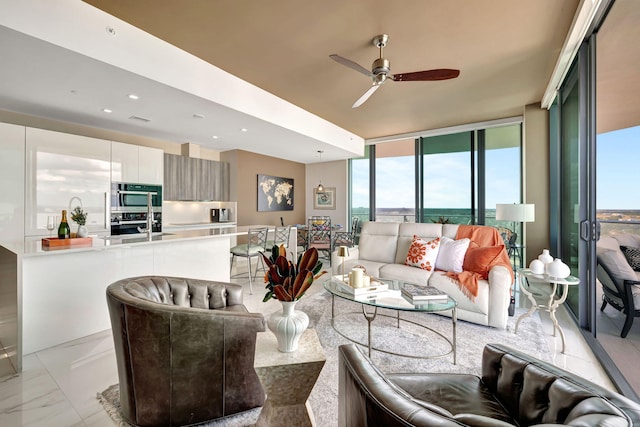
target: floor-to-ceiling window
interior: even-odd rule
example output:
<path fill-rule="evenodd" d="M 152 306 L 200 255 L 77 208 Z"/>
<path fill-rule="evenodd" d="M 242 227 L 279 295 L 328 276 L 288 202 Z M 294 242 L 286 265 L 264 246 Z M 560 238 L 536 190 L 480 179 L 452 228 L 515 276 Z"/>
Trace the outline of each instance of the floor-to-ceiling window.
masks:
<path fill-rule="evenodd" d="M 350 177 L 349 182 L 350 190 L 349 217 L 355 216 L 359 217 L 361 223 L 370 220 L 370 194 L 370 155 L 373 150 L 368 146 L 366 146 L 364 156 L 360 158 L 349 159 L 349 171 Z"/>
<path fill-rule="evenodd" d="M 522 127 L 519 119 L 507 122 L 491 123 L 461 132 L 444 133 L 440 131 L 432 136 L 427 135 L 416 140 L 401 140 L 368 146 L 364 157 L 350 160 L 350 214 L 357 216 L 362 220 L 413 222 L 444 222 L 458 224 L 481 224 L 511 226 L 511 224 L 499 224 L 495 219 L 495 206 L 499 203 L 522 203 L 522 161 L 521 157 Z"/>
<path fill-rule="evenodd" d="M 399 222 L 415 222 L 415 142 L 411 139 L 378 144 L 376 148 L 375 165 L 375 215 L 376 221 L 382 222 L 386 221 Z"/>
<path fill-rule="evenodd" d="M 560 232 L 559 253 L 553 254 L 561 258 L 571 268 L 572 274 L 579 277 L 580 221 L 580 198 L 581 184 L 585 185 L 585 181 L 581 182 L 581 168 L 585 166 L 580 160 L 580 146 L 585 142 L 580 140 L 581 117 L 580 112 L 580 90 L 579 71 L 576 66 L 560 93 L 561 134 L 560 153 L 560 184 L 558 193 L 560 204 Z M 580 311 L 579 302 L 580 288 L 574 287 L 570 291 L 567 302 L 578 318 Z"/>
<path fill-rule="evenodd" d="M 422 138 L 422 205 L 421 222 L 436 222 L 460 224 L 469 224 L 473 222 L 474 216 L 472 195 L 475 184 L 472 180 L 474 173 L 473 161 L 474 131 Z"/>
<path fill-rule="evenodd" d="M 484 188 L 486 209 L 483 224 L 493 226 L 504 226 L 504 222 L 495 221 L 495 208 L 497 204 L 521 202 L 522 175 L 521 144 L 521 124 L 489 128 L 484 131 L 485 159 L 485 180 Z M 523 235 L 518 229 L 518 236 Z M 522 225 L 518 224 L 518 228 Z"/>
<path fill-rule="evenodd" d="M 625 394 L 631 395 L 640 391 L 640 375 L 635 367 L 640 356 L 640 325 L 635 324 L 625 340 L 619 336 L 624 314 L 608 306 L 601 312 L 601 286 L 596 277 L 596 241 L 598 237 L 598 224 L 602 234 L 619 233 L 640 233 L 640 198 L 635 180 L 628 186 L 626 177 L 640 164 L 640 103 L 633 94 L 639 91 L 640 48 L 636 42 L 640 37 L 640 3 L 636 0 L 605 1 L 605 12 L 593 26 L 581 47 L 572 69 L 563 82 L 551 114 L 557 114 L 559 132 L 552 134 L 551 166 L 552 198 L 558 202 L 550 212 L 552 246 L 580 279 L 581 285 L 570 290 L 567 306 L 576 317 L 588 340 L 612 378 Z M 553 139 L 556 135 L 558 149 L 554 150 Z"/>
<path fill-rule="evenodd" d="M 597 218 L 601 226 L 601 236 L 640 235 L 640 193 L 637 179 L 630 179 L 640 165 L 640 99 L 636 95 L 640 89 L 638 74 L 640 67 L 640 47 L 637 42 L 640 38 L 640 3 L 636 0 L 616 0 L 606 16 L 596 35 L 595 85 L 596 89 L 595 111 L 596 121 L 596 149 L 597 159 L 596 200 Z M 597 341 L 636 394 L 640 395 L 640 372 L 637 368 L 637 362 L 640 358 L 640 319 L 636 319 L 625 339 L 620 336 L 626 315 L 608 305 L 601 311 L 602 288 L 598 282 L 594 282 L 595 290 L 595 332 Z"/>

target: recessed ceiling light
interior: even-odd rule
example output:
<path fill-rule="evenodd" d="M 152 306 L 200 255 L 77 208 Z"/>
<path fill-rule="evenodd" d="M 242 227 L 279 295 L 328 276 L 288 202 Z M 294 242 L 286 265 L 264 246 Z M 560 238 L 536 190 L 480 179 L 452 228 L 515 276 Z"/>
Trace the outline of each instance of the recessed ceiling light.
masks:
<path fill-rule="evenodd" d="M 247 132 L 249 130 L 245 128 L 243 128 L 239 129 L 243 132 Z"/>
<path fill-rule="evenodd" d="M 112 110 L 107 108 L 103 108 L 102 111 L 105 113 L 110 113 L 114 112 Z"/>
<path fill-rule="evenodd" d="M 135 94 L 128 94 L 128 98 L 134 100 L 138 100 L 139 98 L 139 96 Z"/>
<path fill-rule="evenodd" d="M 216 135 L 213 135 L 212 138 L 213 139 L 217 139 L 220 138 Z"/>

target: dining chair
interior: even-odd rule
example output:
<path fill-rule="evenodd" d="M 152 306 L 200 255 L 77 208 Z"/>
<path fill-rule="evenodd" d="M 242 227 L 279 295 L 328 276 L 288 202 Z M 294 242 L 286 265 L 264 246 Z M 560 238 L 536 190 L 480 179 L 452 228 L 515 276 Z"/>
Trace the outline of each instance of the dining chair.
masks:
<path fill-rule="evenodd" d="M 308 237 L 307 235 L 308 242 L 307 249 L 314 247 L 320 252 L 326 252 L 329 260 L 329 266 L 331 262 L 331 255 L 333 247 L 332 229 L 331 218 L 328 216 L 313 216 L 308 219 L 307 231 Z"/>
<path fill-rule="evenodd" d="M 263 227 L 259 228 L 248 229 L 247 243 L 237 245 L 231 248 L 230 251 L 232 255 L 231 266 L 230 268 L 232 272 L 234 260 L 236 256 L 245 258 L 247 259 L 250 290 L 250 294 L 253 294 L 252 283 L 252 276 L 251 259 L 257 257 L 258 259 L 253 277 L 255 279 L 259 264 L 262 263 L 263 270 L 266 270 L 260 253 L 266 251 L 268 228 Z M 231 277 L 240 277 L 240 274 L 238 274 Z"/>
<path fill-rule="evenodd" d="M 267 241 L 266 246 L 266 251 L 270 253 L 274 245 L 279 247 L 283 246 L 288 249 L 288 245 L 290 236 L 291 226 L 276 226 L 274 230 L 274 238 Z"/>
<path fill-rule="evenodd" d="M 357 231 L 359 224 L 359 217 L 354 216 L 352 218 L 350 230 L 346 231 L 337 231 L 334 233 L 333 248 L 341 246 L 353 247 L 356 243 L 356 237 Z"/>

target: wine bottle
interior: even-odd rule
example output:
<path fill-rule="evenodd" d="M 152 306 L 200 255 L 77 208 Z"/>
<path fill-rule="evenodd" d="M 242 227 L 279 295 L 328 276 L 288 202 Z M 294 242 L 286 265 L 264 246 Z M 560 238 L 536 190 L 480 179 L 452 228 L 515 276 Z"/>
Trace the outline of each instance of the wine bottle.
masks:
<path fill-rule="evenodd" d="M 58 228 L 58 238 L 61 239 L 69 239 L 70 237 L 70 230 L 69 223 L 68 225 L 66 214 L 67 216 L 67 212 L 66 210 L 62 210 L 62 218 Z"/>

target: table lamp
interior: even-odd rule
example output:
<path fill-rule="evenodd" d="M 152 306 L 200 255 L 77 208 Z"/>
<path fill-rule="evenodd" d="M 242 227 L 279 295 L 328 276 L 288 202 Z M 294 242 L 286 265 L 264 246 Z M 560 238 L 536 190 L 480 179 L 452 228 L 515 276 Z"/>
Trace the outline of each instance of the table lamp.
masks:
<path fill-rule="evenodd" d="M 349 255 L 347 246 L 338 246 L 337 256 L 342 258 L 342 280 L 345 281 L 344 266 L 344 258 Z"/>

